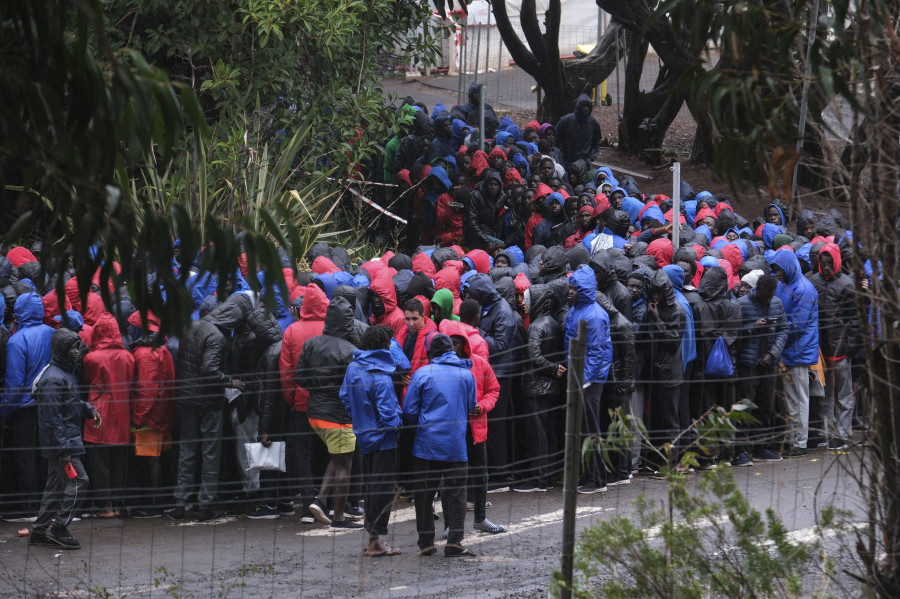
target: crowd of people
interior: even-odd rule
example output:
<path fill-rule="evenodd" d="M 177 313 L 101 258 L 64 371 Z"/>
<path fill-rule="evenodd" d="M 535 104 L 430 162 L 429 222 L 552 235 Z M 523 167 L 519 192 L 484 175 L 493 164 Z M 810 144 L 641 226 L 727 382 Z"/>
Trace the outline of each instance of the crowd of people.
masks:
<path fill-rule="evenodd" d="M 585 462 L 577 492 L 589 495 L 629 483 L 637 472 L 656 476 L 691 444 L 690 424 L 713 408 L 749 399 L 754 420 L 741 426 L 732 443 L 705 446 L 696 460 L 701 468 L 778 461 L 824 447 L 843 451 L 852 440 L 857 420 L 858 369 L 862 348 L 856 300 L 862 294 L 848 268 L 853 241 L 838 212 L 796 214 L 775 200 L 760 214 L 741 216 L 730 199 L 682 184 L 679 213 L 667 195 L 643 192 L 634 179 L 592 164 L 602 138 L 586 95 L 556 127 L 531 121 L 521 132 L 508 116 L 499 121 L 487 105 L 488 153 L 478 149 L 478 89 L 467 104 L 431 113 L 411 101 L 401 109 L 417 130 L 387 142 L 383 180 L 399 184 L 395 197 L 409 197 L 409 249 L 352 265 L 346 249 L 317 243 L 300 270 L 283 253 L 288 295 L 258 293 L 263 274 L 250 272 L 243 261 L 225 284 L 193 267 L 187 286 L 197 308 L 191 328 L 163 339 L 154 313 L 134 309 L 125 289 L 113 290 L 114 305 L 104 304 L 97 276 L 85 296 L 71 267 L 40 259 L 40 246 L 4 248 L 0 260 L 3 435 L 0 508 L 6 521 L 32 521 L 31 544 L 78 548 L 67 528 L 74 517 L 216 519 L 226 512 L 263 520 L 294 515 L 338 529 L 366 528 L 368 555 L 395 555 L 384 541 L 396 492 L 414 500 L 420 553 L 434 553 L 437 495 L 442 504 L 446 556 L 472 555 L 463 543 L 466 511 L 474 511 L 473 530 L 492 535 L 506 530 L 487 518 L 488 493 L 542 492 L 560 484 L 568 353 L 581 321 L 587 325 L 582 398 L 584 435 L 595 438 L 595 457 Z M 650 441 L 603 459 L 602 443 L 615 409 L 620 409 L 643 421 Z M 244 443 L 287 442 L 286 471 L 250 469 Z M 65 277 L 65 297 L 56 296 L 58 277 Z M 179 257 L 175 270 L 192 269 L 192 262 Z"/>

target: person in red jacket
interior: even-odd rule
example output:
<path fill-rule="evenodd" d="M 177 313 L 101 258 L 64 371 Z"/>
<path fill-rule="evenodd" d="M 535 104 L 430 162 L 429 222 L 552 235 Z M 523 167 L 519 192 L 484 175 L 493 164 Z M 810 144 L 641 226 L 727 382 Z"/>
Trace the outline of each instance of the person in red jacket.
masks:
<path fill-rule="evenodd" d="M 469 425 L 466 437 L 468 461 L 468 487 L 471 491 L 474 511 L 474 529 L 482 532 L 494 534 L 506 532 L 505 528 L 486 519 L 487 490 L 488 480 L 486 443 L 488 432 L 487 413 L 493 409 L 500 392 L 500 385 L 488 361 L 472 351 L 465 325 L 457 321 L 443 320 L 441 326 L 441 332 L 451 337 L 455 353 L 462 359 L 468 359 L 472 361 L 471 371 L 475 379 L 476 387 L 476 407 L 469 415 Z"/>
<path fill-rule="evenodd" d="M 385 324 L 393 330 L 395 337 L 405 330 L 406 324 L 403 311 L 397 306 L 397 298 L 391 271 L 385 269 L 374 276 L 370 284 L 369 298 L 373 313 L 372 324 Z"/>
<path fill-rule="evenodd" d="M 114 316 L 108 312 L 99 316 L 94 326 L 90 353 L 83 360 L 83 378 L 88 390 L 88 401 L 100 414 L 104 424 L 102 428 L 86 424 L 83 433 L 89 470 L 93 480 L 94 505 L 98 510 L 96 517 L 111 518 L 118 516 L 125 484 L 128 445 L 131 441 L 131 393 L 135 372 L 135 360 L 132 354 L 124 348 L 120 331 Z"/>
<path fill-rule="evenodd" d="M 151 312 L 146 313 L 146 319 L 142 321 L 140 312 L 136 311 L 127 319 L 130 325 L 142 330 L 142 336 L 131 343 L 135 369 L 134 384 L 132 392 L 131 421 L 139 483 L 140 487 L 157 490 L 161 487 L 162 451 L 170 449 L 171 433 L 175 419 L 175 373 L 173 359 L 166 345 L 158 343 L 159 319 Z M 132 518 L 155 518 L 163 516 L 161 511 L 154 507 L 155 494 L 138 497 L 137 503 L 127 514 Z"/>
<path fill-rule="evenodd" d="M 309 424 L 307 413 L 309 393 L 298 385 L 293 379 L 305 342 L 309 339 L 322 334 L 329 301 L 323 290 L 317 285 L 309 283 L 303 296 L 298 320 L 287 327 L 284 333 L 279 359 L 279 375 L 286 402 L 290 408 L 290 432 L 288 445 L 299 483 L 299 493 L 304 504 L 301 521 L 310 523 L 314 520 L 308 510 L 309 504 L 314 500 L 316 492 L 312 471 L 312 443 L 315 435 Z"/>

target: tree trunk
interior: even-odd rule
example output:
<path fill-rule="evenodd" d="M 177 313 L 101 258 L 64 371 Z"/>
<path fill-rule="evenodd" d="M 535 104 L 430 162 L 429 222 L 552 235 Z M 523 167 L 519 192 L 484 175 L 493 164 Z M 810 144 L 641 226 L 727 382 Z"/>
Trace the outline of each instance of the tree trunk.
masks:
<path fill-rule="evenodd" d="M 602 37 L 588 55 L 583 58 L 571 60 L 564 64 L 566 76 L 572 83 L 574 88 L 582 93 L 587 93 L 598 86 L 614 72 L 619 62 L 626 52 L 621 42 L 623 29 L 617 22 L 612 21 Z"/>

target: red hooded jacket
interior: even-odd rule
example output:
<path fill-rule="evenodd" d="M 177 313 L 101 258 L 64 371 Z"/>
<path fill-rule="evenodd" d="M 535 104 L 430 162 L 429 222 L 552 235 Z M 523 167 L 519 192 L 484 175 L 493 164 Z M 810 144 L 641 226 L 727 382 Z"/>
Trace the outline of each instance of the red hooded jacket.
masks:
<path fill-rule="evenodd" d="M 647 248 L 647 254 L 651 256 L 655 259 L 657 264 L 660 269 L 667 265 L 670 265 L 674 252 L 672 241 L 666 238 L 659 238 L 652 241 Z"/>
<path fill-rule="evenodd" d="M 472 361 L 471 371 L 475 379 L 476 387 L 476 402 L 482 409 L 481 415 L 475 416 L 469 415 L 469 421 L 474 444 L 486 442 L 488 433 L 487 413 L 493 409 L 499 396 L 500 386 L 493 370 L 487 360 L 474 353 L 471 347 L 465 324 L 446 319 L 441 322 L 440 332 L 452 336 L 456 335 L 465 339 L 465 352 Z"/>
<path fill-rule="evenodd" d="M 330 259 L 324 256 L 319 256 L 314 259 L 310 269 L 317 274 L 321 274 L 339 272 L 341 269 L 334 264 Z"/>
<path fill-rule="evenodd" d="M 460 289 L 461 283 L 460 278 L 460 274 L 456 268 L 449 266 L 445 263 L 444 267 L 433 276 L 435 289 L 447 289 L 452 293 L 454 300 L 454 314 L 458 314 L 459 306 L 462 302 L 460 295 Z"/>
<path fill-rule="evenodd" d="M 286 403 L 298 412 L 307 412 L 309 392 L 298 386 L 293 380 L 299 358 L 306 340 L 322 334 L 325 317 L 329 303 L 324 291 L 315 284 L 311 284 L 306 287 L 303 304 L 300 313 L 300 319 L 288 326 L 284 333 L 279 361 L 279 376 Z"/>
<path fill-rule="evenodd" d="M 412 257 L 412 272 L 417 273 L 422 272 L 430 278 L 434 279 L 436 274 L 436 270 L 433 262 L 428 254 L 422 252 Z"/>
<path fill-rule="evenodd" d="M 171 430 L 174 424 L 176 411 L 175 396 L 175 374 L 173 360 L 168 348 L 163 344 L 157 347 L 139 344 L 133 350 L 135 369 L 134 386 L 132 392 L 132 407 L 131 424 L 137 428 L 147 428 L 164 432 Z M 159 331 L 158 318 L 149 312 L 147 327 L 151 332 Z M 140 312 L 134 312 L 128 319 L 129 324 L 141 328 Z"/>
<path fill-rule="evenodd" d="M 395 287 L 391 276 L 389 276 L 390 270 L 382 271 L 378 273 L 372 280 L 369 289 L 380 297 L 384 307 L 385 313 L 381 318 L 372 317 L 372 324 L 384 324 L 390 327 L 394 333 L 395 337 L 399 335 L 401 331 L 406 331 L 406 324 L 403 310 L 398 307 Z"/>
<path fill-rule="evenodd" d="M 99 411 L 102 418 L 102 426 L 98 429 L 93 421 L 86 422 L 83 431 L 84 442 L 108 445 L 127 445 L 131 440 L 131 392 L 135 376 L 135 360 L 132 354 L 124 348 L 118 325 L 112 314 L 104 313 L 97 319 L 93 330 L 91 351 L 85 356 L 83 363 L 84 382 L 89 388 L 88 401 Z"/>

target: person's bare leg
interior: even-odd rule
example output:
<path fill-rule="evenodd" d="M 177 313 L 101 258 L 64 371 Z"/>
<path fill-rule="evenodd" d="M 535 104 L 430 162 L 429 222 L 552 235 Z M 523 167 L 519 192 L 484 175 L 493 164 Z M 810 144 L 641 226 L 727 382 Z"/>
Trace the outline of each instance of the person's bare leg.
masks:
<path fill-rule="evenodd" d="M 334 455 L 329 462 L 324 473 L 318 496 L 320 502 L 327 507 L 327 503 L 328 499 L 333 493 L 335 482 L 335 468 Z"/>
<path fill-rule="evenodd" d="M 344 520 L 344 508 L 349 492 L 350 470 L 351 472 L 353 453 L 333 454 L 329 468 L 332 464 L 334 467 L 331 479 L 333 503 L 333 522 L 340 522 Z"/>

